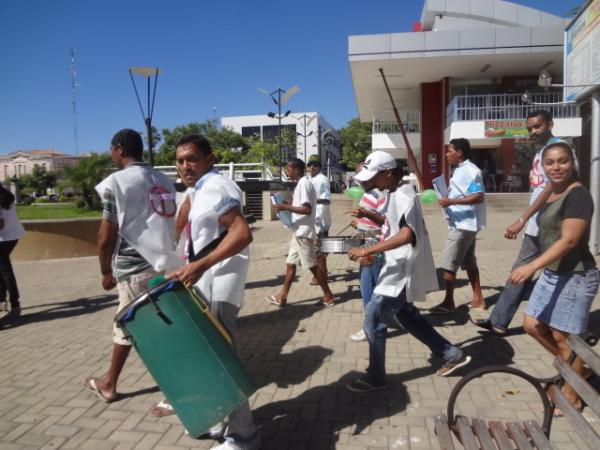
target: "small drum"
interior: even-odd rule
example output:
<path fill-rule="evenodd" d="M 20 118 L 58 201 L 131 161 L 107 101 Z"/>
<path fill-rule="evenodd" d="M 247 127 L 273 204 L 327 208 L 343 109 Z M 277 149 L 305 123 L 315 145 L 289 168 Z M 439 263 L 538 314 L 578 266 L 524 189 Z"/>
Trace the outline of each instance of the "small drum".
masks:
<path fill-rule="evenodd" d="M 321 238 L 320 243 L 321 241 L 320 251 L 323 253 L 331 253 L 344 254 L 348 252 L 351 248 L 360 247 L 364 244 L 364 240 L 358 237 L 348 236 L 339 236 L 335 237 L 327 237 Z"/>

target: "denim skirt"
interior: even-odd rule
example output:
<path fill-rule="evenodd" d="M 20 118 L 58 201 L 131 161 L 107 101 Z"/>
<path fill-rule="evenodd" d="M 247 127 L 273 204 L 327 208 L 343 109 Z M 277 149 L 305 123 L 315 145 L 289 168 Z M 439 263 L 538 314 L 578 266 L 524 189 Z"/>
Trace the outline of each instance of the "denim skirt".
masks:
<path fill-rule="evenodd" d="M 526 310 L 526 314 L 546 324 L 555 329 L 568 333 L 579 334 L 587 330 L 590 308 L 598 290 L 600 274 L 597 268 L 585 272 L 559 272 L 547 269 L 543 270 L 535 285 Z"/>

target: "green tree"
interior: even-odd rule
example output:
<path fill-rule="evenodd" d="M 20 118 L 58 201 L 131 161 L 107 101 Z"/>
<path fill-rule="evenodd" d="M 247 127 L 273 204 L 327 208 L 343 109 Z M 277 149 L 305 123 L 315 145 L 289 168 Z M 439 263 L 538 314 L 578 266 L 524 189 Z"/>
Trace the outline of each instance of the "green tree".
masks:
<path fill-rule="evenodd" d="M 43 196 L 47 195 L 47 190 L 57 186 L 57 175 L 53 172 L 48 172 L 45 166 L 40 166 L 36 164 L 33 168 L 31 174 L 24 175 L 21 179 L 22 186 L 39 196 Z"/>
<path fill-rule="evenodd" d="M 88 157 L 82 157 L 76 166 L 63 168 L 64 185 L 68 185 L 74 189 L 76 193 L 80 194 L 85 206 L 91 209 L 101 209 L 101 200 L 95 191 L 95 187 L 103 178 L 107 176 L 113 166 L 112 161 L 109 154 L 99 154 L 93 153 Z"/>
<path fill-rule="evenodd" d="M 240 162 L 249 146 L 247 140 L 238 133 L 228 128 L 223 128 L 219 129 L 215 127 L 213 121 L 208 120 L 201 123 L 197 122 L 193 122 L 186 125 L 178 126 L 171 130 L 166 128 L 162 130 L 164 140 L 155 156 L 155 165 L 173 165 L 175 161 L 176 144 L 183 135 L 192 133 L 204 135 L 210 142 L 214 152 L 217 157 L 219 163 Z"/>
<path fill-rule="evenodd" d="M 372 123 L 362 123 L 358 117 L 350 120 L 346 126 L 340 130 L 341 144 L 342 162 L 348 170 L 353 170 L 358 163 L 362 162 L 371 151 Z"/>

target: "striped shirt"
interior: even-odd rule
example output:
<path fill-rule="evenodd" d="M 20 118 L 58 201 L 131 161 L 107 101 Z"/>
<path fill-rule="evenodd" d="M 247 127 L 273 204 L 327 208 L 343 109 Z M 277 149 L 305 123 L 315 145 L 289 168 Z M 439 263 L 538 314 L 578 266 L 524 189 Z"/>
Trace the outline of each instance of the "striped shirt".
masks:
<path fill-rule="evenodd" d="M 359 206 L 368 211 L 375 212 L 383 216 L 387 207 L 387 203 L 388 197 L 386 193 L 377 189 L 374 189 L 363 194 L 359 203 Z M 357 230 L 363 232 L 380 232 L 381 226 L 367 217 L 361 217 L 356 219 L 357 221 Z"/>
<path fill-rule="evenodd" d="M 114 267 L 113 274 L 118 281 L 123 281 L 129 278 L 130 276 L 148 269 L 152 267 L 135 249 L 135 248 L 119 235 L 118 248 L 114 257 Z M 107 188 L 102 199 L 103 208 L 102 218 L 113 224 L 118 224 L 116 200 L 114 194 Z"/>

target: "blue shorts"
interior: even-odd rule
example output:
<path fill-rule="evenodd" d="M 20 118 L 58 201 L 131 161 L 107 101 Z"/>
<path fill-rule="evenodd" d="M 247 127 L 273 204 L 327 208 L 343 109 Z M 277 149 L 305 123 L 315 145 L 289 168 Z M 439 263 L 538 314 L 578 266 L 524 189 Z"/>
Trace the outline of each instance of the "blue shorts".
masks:
<path fill-rule="evenodd" d="M 587 330 L 590 308 L 598 290 L 600 275 L 598 269 L 593 269 L 586 272 L 560 272 L 544 269 L 537 281 L 532 293 L 525 313 L 555 329 L 568 333 L 579 334 Z"/>

